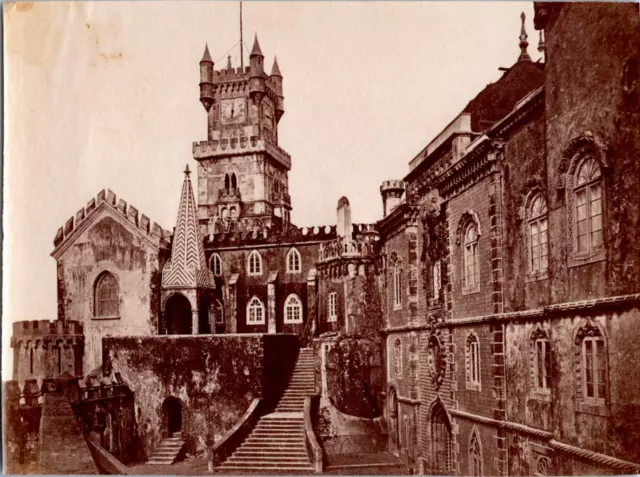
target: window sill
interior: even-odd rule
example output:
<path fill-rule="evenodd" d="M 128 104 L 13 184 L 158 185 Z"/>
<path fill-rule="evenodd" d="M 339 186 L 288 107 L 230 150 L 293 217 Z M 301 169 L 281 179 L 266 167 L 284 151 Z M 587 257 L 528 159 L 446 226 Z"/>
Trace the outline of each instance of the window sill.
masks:
<path fill-rule="evenodd" d="M 252 277 L 260 277 L 264 274 L 260 273 L 248 273 L 247 276 Z"/>
<path fill-rule="evenodd" d="M 93 315 L 92 320 L 100 321 L 113 320 L 119 320 L 120 318 L 119 314 L 114 316 L 94 316 Z"/>
<path fill-rule="evenodd" d="M 393 307 L 393 311 L 395 311 L 402 310 L 402 306 L 401 304 L 399 305 L 394 305 Z"/>
<path fill-rule="evenodd" d="M 547 390 L 543 389 L 535 389 L 531 391 L 530 395 L 530 399 L 532 400 L 544 402 L 550 402 L 552 401 L 550 389 Z"/>
<path fill-rule="evenodd" d="M 299 274 L 303 273 L 301 271 L 301 270 L 296 271 L 294 270 L 288 270 L 287 269 L 286 274 L 292 274 L 290 275 Z"/>
<path fill-rule="evenodd" d="M 337 321 L 337 317 L 327 318 L 327 323 L 336 323 Z"/>
<path fill-rule="evenodd" d="M 262 322 L 246 322 L 246 325 L 249 326 L 257 326 L 264 325 L 267 323 L 264 321 L 260 321 Z"/>
<path fill-rule="evenodd" d="M 481 392 L 481 384 L 479 383 L 471 382 L 467 381 L 466 384 L 466 390 L 471 391 Z"/>
<path fill-rule="evenodd" d="M 603 261 L 607 258 L 606 257 L 604 250 L 602 250 L 595 253 L 584 255 L 579 255 L 574 252 L 568 263 L 568 267 L 571 268 Z"/>
<path fill-rule="evenodd" d="M 478 285 L 477 287 L 471 288 L 469 288 L 463 287 L 461 292 L 462 296 L 475 294 L 480 292 L 480 288 Z"/>
<path fill-rule="evenodd" d="M 532 273 L 530 271 L 527 275 L 525 279 L 525 283 L 537 282 L 538 281 L 546 280 L 549 278 L 548 271 L 549 270 L 545 270 L 545 271 L 537 273 Z"/>
<path fill-rule="evenodd" d="M 580 413 L 589 414 L 604 417 L 610 417 L 610 410 L 606 404 L 600 404 L 582 401 L 576 403 L 576 411 Z"/>
<path fill-rule="evenodd" d="M 284 321 L 284 324 L 287 325 L 298 325 L 303 323 L 303 321 L 301 320 L 299 321 Z"/>

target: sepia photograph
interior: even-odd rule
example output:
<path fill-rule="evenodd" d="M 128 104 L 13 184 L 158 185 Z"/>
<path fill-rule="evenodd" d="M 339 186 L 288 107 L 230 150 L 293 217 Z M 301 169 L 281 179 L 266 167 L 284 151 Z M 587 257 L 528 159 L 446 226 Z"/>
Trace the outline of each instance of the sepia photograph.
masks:
<path fill-rule="evenodd" d="M 233 1 L 93 1 L 3 3 L 3 115 L 2 460 L 5 475 L 313 475 L 599 476 L 640 474 L 640 6 L 637 2 Z"/>

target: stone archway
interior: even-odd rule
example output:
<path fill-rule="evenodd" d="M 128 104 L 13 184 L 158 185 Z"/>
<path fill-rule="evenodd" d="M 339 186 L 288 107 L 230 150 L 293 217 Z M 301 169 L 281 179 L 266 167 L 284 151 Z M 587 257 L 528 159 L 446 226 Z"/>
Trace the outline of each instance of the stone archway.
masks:
<path fill-rule="evenodd" d="M 168 299 L 165 306 L 166 326 L 167 334 L 192 334 L 192 311 L 190 302 L 185 296 L 177 292 Z"/>
<path fill-rule="evenodd" d="M 182 403 L 180 399 L 173 397 L 169 397 L 164 400 L 162 407 L 163 421 L 163 435 L 170 437 L 182 431 Z"/>

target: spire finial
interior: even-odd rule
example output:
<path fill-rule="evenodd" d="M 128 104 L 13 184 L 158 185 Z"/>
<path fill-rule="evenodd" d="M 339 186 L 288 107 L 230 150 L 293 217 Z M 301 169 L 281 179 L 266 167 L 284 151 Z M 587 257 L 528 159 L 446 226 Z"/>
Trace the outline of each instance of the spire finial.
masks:
<path fill-rule="evenodd" d="M 191 172 L 187 163 L 185 170 L 183 171 L 186 177 L 190 177 L 189 176 Z"/>
<path fill-rule="evenodd" d="M 274 62 L 272 67 L 271 76 L 277 76 L 282 77 L 282 75 L 280 71 L 277 59 L 278 58 L 274 56 Z"/>
<path fill-rule="evenodd" d="M 256 33 L 254 38 L 254 42 L 250 56 L 254 56 L 256 55 L 260 56 L 264 56 L 259 45 L 258 38 Z"/>
<path fill-rule="evenodd" d="M 545 44 L 543 36 L 543 32 L 541 29 L 539 32 L 539 41 L 537 49 L 541 55 L 544 55 L 545 48 Z"/>
<path fill-rule="evenodd" d="M 526 32 L 525 25 L 525 21 L 526 17 L 524 12 L 522 12 L 520 18 L 521 16 L 521 32 L 519 37 L 520 41 L 519 45 L 521 52 L 518 61 L 525 60 L 530 60 L 527 50 L 528 46 L 528 42 L 527 40 L 528 36 Z"/>
<path fill-rule="evenodd" d="M 208 49 L 208 45 L 209 44 L 205 43 L 205 48 L 203 56 L 201 60 L 201 62 L 209 62 L 213 63 Z"/>
<path fill-rule="evenodd" d="M 232 68 L 231 59 L 231 55 L 228 55 L 227 68 L 227 70 L 231 70 Z"/>

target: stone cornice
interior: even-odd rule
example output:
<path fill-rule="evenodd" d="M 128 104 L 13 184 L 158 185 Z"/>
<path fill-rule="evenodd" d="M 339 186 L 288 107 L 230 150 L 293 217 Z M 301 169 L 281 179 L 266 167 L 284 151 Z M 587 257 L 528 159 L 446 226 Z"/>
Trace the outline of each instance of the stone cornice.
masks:
<path fill-rule="evenodd" d="M 419 213 L 419 208 L 415 205 L 407 204 L 406 202 L 398 205 L 389 215 L 378 222 L 376 227 L 381 235 L 381 238 L 385 238 L 402 227 L 417 225 L 417 221 Z"/>

